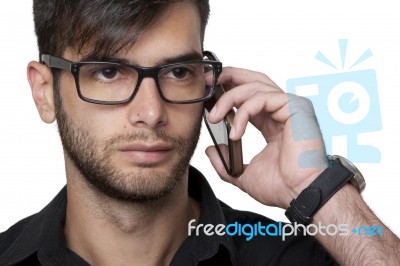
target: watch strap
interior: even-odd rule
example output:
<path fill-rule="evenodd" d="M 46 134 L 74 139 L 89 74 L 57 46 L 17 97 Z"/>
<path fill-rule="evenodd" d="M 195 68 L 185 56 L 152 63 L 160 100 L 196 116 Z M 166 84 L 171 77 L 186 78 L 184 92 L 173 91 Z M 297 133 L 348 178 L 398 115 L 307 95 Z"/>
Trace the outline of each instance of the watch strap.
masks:
<path fill-rule="evenodd" d="M 297 198 L 292 200 L 289 207 L 286 211 L 285 214 L 292 223 L 295 222 L 306 225 L 310 223 L 314 215 L 336 192 L 348 182 L 351 180 L 354 175 L 350 170 L 345 167 L 339 159 L 333 160 L 329 159 L 329 166 L 305 189 L 299 194 Z"/>

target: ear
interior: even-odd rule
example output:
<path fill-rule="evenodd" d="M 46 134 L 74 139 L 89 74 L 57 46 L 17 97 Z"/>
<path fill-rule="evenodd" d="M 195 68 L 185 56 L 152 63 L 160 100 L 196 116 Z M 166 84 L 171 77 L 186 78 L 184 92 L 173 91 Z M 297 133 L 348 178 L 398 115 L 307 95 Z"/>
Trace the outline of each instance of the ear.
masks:
<path fill-rule="evenodd" d="M 49 68 L 45 65 L 35 61 L 33 61 L 28 64 L 27 69 L 27 76 L 31 89 L 33 98 L 40 116 L 42 120 L 46 123 L 51 123 L 55 121 L 55 108 L 53 96 L 53 77 L 51 72 Z"/>

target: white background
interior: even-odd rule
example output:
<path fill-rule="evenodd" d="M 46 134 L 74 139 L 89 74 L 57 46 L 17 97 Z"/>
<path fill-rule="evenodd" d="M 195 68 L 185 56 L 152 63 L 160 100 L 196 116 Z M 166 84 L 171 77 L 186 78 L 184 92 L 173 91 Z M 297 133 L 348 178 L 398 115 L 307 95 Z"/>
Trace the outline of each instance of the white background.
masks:
<path fill-rule="evenodd" d="M 349 39 L 348 60 L 354 60 L 370 47 L 374 55 L 354 70 L 375 69 L 377 74 L 383 130 L 362 136 L 368 144 L 378 147 L 382 154 L 382 162 L 377 164 L 358 164 L 368 183 L 363 197 L 383 221 L 399 235 L 400 214 L 398 206 L 400 199 L 398 175 L 399 170 L 398 155 L 400 129 L 397 116 L 400 112 L 399 96 L 400 30 L 399 1 L 314 0 L 308 1 L 270 0 L 263 1 L 211 0 L 211 16 L 206 35 L 205 48 L 216 52 L 225 65 L 237 66 L 265 72 L 285 90 L 286 80 L 293 78 L 338 73 L 314 59 L 316 52 L 321 51 L 336 64 L 341 65 L 337 39 Z M 0 1 L 0 134 L 0 233 L 18 220 L 42 209 L 55 195 L 65 183 L 62 151 L 55 124 L 49 125 L 42 123 L 36 111 L 26 79 L 26 66 L 29 61 L 38 59 L 36 41 L 34 36 L 30 1 Z M 254 211 L 279 220 L 285 220 L 283 210 L 262 206 L 234 187 L 221 181 L 212 168 L 203 150 L 212 142 L 205 129 L 192 163 L 199 168 L 208 178 L 219 198 L 236 208 Z M 262 146 L 263 140 L 254 129 L 248 128 L 244 140 L 244 152 L 246 163 Z M 345 148 L 335 147 L 340 150 Z"/>

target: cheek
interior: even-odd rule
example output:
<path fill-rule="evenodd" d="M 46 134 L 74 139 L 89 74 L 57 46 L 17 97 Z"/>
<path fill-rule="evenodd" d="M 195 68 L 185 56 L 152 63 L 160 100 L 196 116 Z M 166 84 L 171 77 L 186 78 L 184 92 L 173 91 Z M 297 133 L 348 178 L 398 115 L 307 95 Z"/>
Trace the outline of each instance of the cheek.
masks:
<path fill-rule="evenodd" d="M 113 133 L 111 131 L 114 127 L 109 125 L 116 121 L 115 117 L 111 115 L 113 112 L 112 108 L 106 106 L 89 103 L 82 100 L 78 95 L 73 77 L 68 77 L 71 75 L 63 75 L 60 85 L 60 96 L 63 109 L 68 118 L 70 119 L 74 126 L 87 133 L 93 138 L 98 139 L 96 140 L 106 139 L 108 135 Z"/>
<path fill-rule="evenodd" d="M 194 129 L 198 128 L 198 124 L 201 123 L 202 116 L 203 110 L 203 104 L 201 103 L 196 104 L 182 105 L 182 107 L 179 111 L 175 112 L 169 116 L 169 125 L 174 128 L 179 130 L 182 134 L 186 136 L 191 135 Z"/>

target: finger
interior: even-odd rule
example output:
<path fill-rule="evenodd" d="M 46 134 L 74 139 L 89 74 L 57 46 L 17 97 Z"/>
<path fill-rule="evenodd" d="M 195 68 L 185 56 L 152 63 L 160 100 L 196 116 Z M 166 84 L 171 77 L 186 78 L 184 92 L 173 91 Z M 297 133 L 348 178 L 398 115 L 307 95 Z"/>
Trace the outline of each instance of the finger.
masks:
<path fill-rule="evenodd" d="M 245 131 L 247 125 L 250 120 L 254 117 L 262 113 L 266 113 L 266 116 L 261 116 L 260 121 L 254 121 L 255 126 L 258 127 L 267 119 L 270 118 L 277 122 L 285 123 L 289 119 L 290 115 L 288 104 L 288 98 L 287 94 L 279 92 L 257 92 L 240 107 L 237 111 L 234 118 L 232 125 L 230 137 L 232 140 L 236 140 L 240 139 L 243 135 Z M 262 128 L 257 128 L 260 130 Z"/>
<path fill-rule="evenodd" d="M 266 139 L 269 137 L 267 135 L 281 130 L 281 126 L 288 124 L 290 129 L 288 132 L 294 140 L 321 140 L 321 133 L 312 103 L 309 99 L 290 94 L 267 92 L 259 92 L 242 105 L 236 112 L 232 125 L 230 137 L 233 140 L 237 140 L 243 136 L 248 122 L 251 121 L 263 134 Z M 264 111 L 266 115 L 260 115 Z M 290 123 L 288 123 L 290 118 Z"/>
<path fill-rule="evenodd" d="M 282 91 L 276 83 L 269 78 L 266 74 L 259 72 L 249 70 L 240 68 L 229 67 L 225 67 L 222 72 L 219 78 L 219 84 L 230 84 L 234 86 L 238 86 L 247 83 L 258 81 L 273 87 Z"/>
<path fill-rule="evenodd" d="M 283 93 L 274 87 L 268 85 L 259 81 L 252 81 L 254 82 L 247 83 L 236 87 L 224 93 L 216 103 L 211 112 L 209 118 L 210 122 L 215 123 L 221 121 L 228 111 L 234 107 L 238 108 L 246 101 L 255 94 L 259 92 L 276 92 Z"/>

